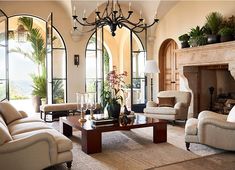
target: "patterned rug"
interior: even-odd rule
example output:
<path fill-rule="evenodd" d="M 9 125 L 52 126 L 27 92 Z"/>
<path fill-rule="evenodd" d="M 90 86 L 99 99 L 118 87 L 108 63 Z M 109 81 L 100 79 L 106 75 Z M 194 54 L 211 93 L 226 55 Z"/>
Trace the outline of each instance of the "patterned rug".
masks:
<path fill-rule="evenodd" d="M 191 148 L 191 153 L 185 149 L 184 138 L 184 127 L 168 125 L 168 139 L 166 143 L 156 144 L 152 143 L 152 127 L 136 129 L 129 131 L 123 131 L 107 132 L 102 134 L 102 153 L 88 155 L 81 150 L 81 135 L 80 131 L 75 130 L 71 139 L 73 142 L 73 159 L 72 170 L 85 170 L 94 169 L 98 170 L 113 169 L 127 170 L 150 169 L 185 161 L 188 160 L 192 160 L 200 157 L 214 154 L 223 152 L 224 151 L 197 144 L 192 144 L 190 148 Z M 64 164 L 48 168 L 48 170 L 62 170 L 66 169 L 66 165 Z M 54 122 L 56 123 L 50 124 L 56 129 L 58 129 L 58 122 Z"/>

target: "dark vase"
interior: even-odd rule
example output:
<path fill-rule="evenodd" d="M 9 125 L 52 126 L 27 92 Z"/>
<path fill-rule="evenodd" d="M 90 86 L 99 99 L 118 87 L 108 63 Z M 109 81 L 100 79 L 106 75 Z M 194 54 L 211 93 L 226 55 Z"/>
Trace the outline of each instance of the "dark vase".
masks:
<path fill-rule="evenodd" d="M 190 47 L 189 43 L 187 42 L 189 41 L 185 41 L 181 42 L 181 48 L 186 48 Z"/>
<path fill-rule="evenodd" d="M 207 40 L 208 45 L 209 44 L 218 43 L 220 42 L 220 36 L 218 35 L 208 35 Z"/>
<path fill-rule="evenodd" d="M 233 36 L 231 35 L 225 35 L 227 36 L 222 36 L 220 37 L 220 41 L 223 42 L 232 41 L 233 40 Z"/>
<path fill-rule="evenodd" d="M 107 105 L 107 109 L 109 116 L 109 117 L 117 119 L 119 118 L 120 114 L 121 105 L 118 103 L 111 103 Z"/>

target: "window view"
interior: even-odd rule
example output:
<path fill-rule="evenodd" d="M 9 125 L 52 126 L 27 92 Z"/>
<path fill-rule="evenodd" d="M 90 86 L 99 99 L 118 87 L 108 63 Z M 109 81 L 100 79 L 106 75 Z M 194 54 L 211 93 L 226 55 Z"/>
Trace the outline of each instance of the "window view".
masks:
<path fill-rule="evenodd" d="M 42 20 L 35 17 L 23 16 L 16 16 L 9 18 L 9 29 L 8 33 L 9 37 L 9 61 L 8 65 L 9 69 L 9 98 L 11 103 L 18 109 L 23 109 L 29 112 L 39 111 L 39 107 L 42 102 L 46 101 L 47 94 L 46 75 L 47 70 L 46 63 L 46 54 L 47 50 L 46 45 L 46 22 Z M 65 47 L 63 42 L 60 36 L 57 31 L 53 28 L 53 41 L 55 49 L 53 52 L 53 63 L 56 63 L 53 69 L 53 103 L 60 103 L 65 102 L 66 88 L 66 56 Z"/>

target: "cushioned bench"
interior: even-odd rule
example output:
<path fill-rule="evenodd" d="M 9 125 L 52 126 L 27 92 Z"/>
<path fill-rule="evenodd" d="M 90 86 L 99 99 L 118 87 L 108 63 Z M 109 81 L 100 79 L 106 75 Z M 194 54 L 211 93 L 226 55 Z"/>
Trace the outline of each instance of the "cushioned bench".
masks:
<path fill-rule="evenodd" d="M 44 112 L 44 120 L 45 122 L 49 122 L 51 121 L 47 121 L 46 116 L 48 115 L 52 115 L 52 121 L 53 121 L 57 118 L 61 117 L 62 116 L 67 116 L 71 113 L 75 113 L 73 112 L 77 111 L 77 103 L 63 103 L 59 104 L 49 104 L 41 105 L 40 107 L 40 111 L 41 119 L 43 119 L 42 115 Z"/>

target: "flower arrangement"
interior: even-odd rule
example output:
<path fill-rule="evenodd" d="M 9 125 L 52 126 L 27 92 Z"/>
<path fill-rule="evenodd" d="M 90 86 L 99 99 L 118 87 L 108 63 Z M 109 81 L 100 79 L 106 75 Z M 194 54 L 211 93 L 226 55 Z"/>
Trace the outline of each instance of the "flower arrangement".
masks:
<path fill-rule="evenodd" d="M 113 66 L 113 70 L 108 73 L 106 79 L 104 86 L 104 88 L 102 92 L 101 97 L 103 97 L 103 106 L 106 107 L 109 115 L 109 117 L 118 118 L 120 113 L 121 105 L 123 101 L 124 90 L 125 84 L 124 78 L 127 76 L 127 72 L 125 71 L 122 73 L 117 73 L 117 69 L 116 66 Z"/>
<path fill-rule="evenodd" d="M 104 84 L 104 89 L 102 93 L 102 96 L 104 100 L 104 106 L 106 106 L 106 104 L 117 103 L 121 104 L 123 101 L 123 95 L 124 91 L 123 88 L 125 87 L 125 83 L 124 79 L 127 75 L 127 72 L 125 71 L 122 73 L 117 73 L 117 69 L 116 66 L 113 66 L 113 70 L 108 73 L 106 79 L 105 86 Z"/>

